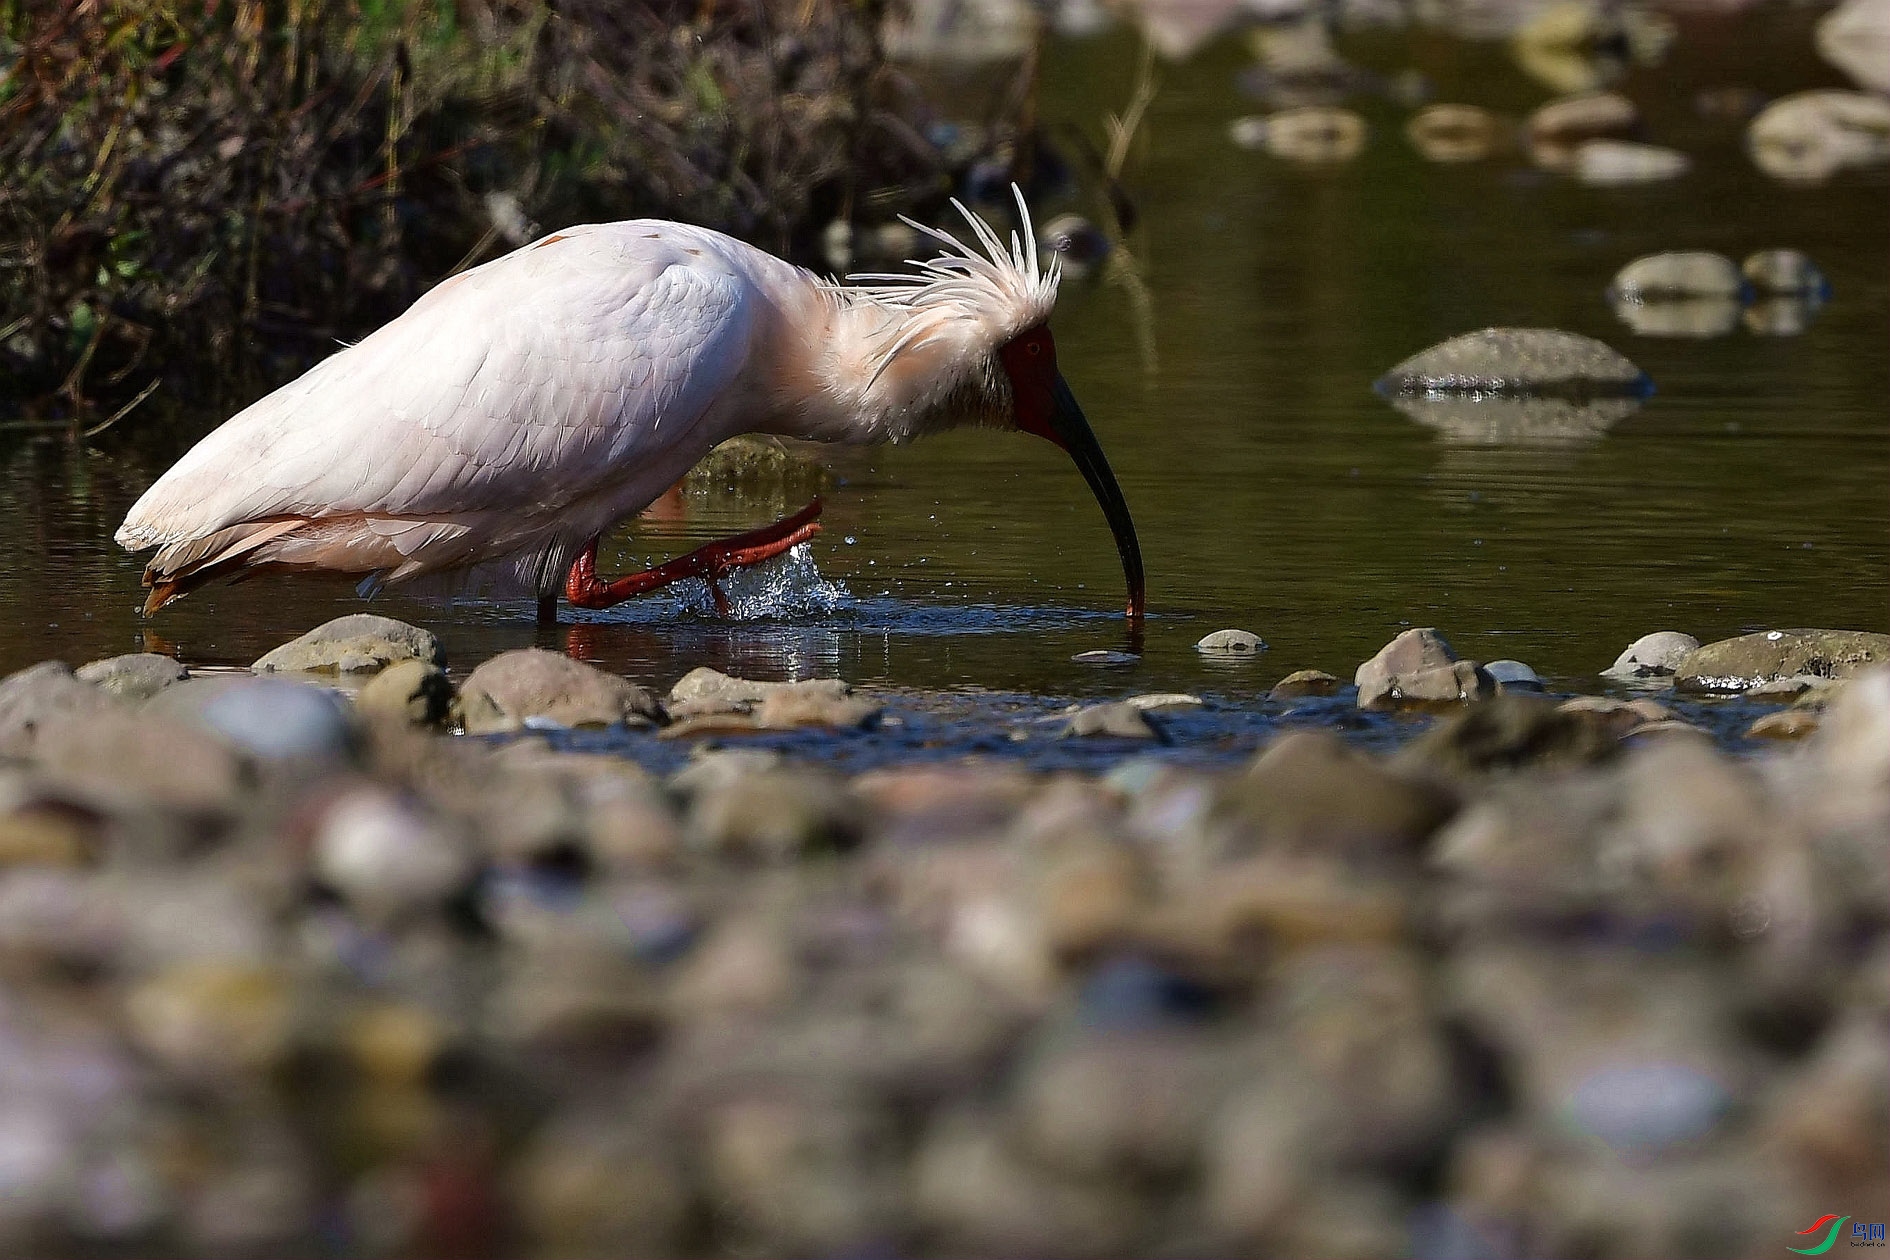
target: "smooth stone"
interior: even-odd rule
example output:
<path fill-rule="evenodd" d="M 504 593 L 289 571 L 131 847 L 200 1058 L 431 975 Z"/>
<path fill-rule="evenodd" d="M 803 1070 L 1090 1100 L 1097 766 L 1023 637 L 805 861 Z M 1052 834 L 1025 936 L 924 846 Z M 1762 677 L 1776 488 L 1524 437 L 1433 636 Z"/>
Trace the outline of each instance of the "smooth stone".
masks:
<path fill-rule="evenodd" d="M 530 718 L 548 719 L 565 727 L 624 725 L 643 728 L 660 722 L 664 713 L 652 692 L 621 677 L 543 649 L 531 648 L 507 651 L 479 665 L 462 685 L 456 709 L 467 734 L 501 733 L 522 729 Z"/>
<path fill-rule="evenodd" d="M 0 754 L 18 755 L 30 749 L 39 726 L 57 716 L 109 712 L 120 707 L 120 702 L 106 691 L 78 679 L 68 664 L 49 660 L 0 678 Z"/>
<path fill-rule="evenodd" d="M 1160 739 L 1160 733 L 1157 727 L 1149 721 L 1142 710 L 1129 703 L 1117 702 L 1089 706 L 1074 714 L 1061 733 L 1065 737 L 1109 737 L 1133 739 Z"/>
<path fill-rule="evenodd" d="M 1482 667 L 1503 690 L 1524 690 L 1538 692 L 1545 690 L 1543 681 L 1530 666 L 1520 661 L 1504 659 L 1485 663 Z"/>
<path fill-rule="evenodd" d="M 94 661 L 81 666 L 74 672 L 77 678 L 121 699 L 134 703 L 145 700 L 164 688 L 190 679 L 188 670 L 174 658 L 152 653 L 132 653 Z"/>
<path fill-rule="evenodd" d="M 1864 672 L 1848 682 L 1822 715 L 1822 724 L 1817 737 L 1817 750 L 1834 776 L 1861 785 L 1890 786 L 1890 669 L 1878 668 Z"/>
<path fill-rule="evenodd" d="M 437 726 L 447 719 L 452 708 L 453 688 L 445 671 L 431 661 L 408 659 L 392 663 L 369 680 L 353 698 L 357 712 L 374 719 L 418 726 Z"/>
<path fill-rule="evenodd" d="M 798 682 L 771 682 L 750 680 L 731 676 L 705 666 L 693 669 L 672 687 L 668 699 L 671 706 L 706 702 L 734 706 L 749 706 L 761 703 L 770 696 L 786 691 L 795 691 L 804 696 L 838 700 L 846 698 L 852 690 L 847 683 L 838 679 L 809 680 Z"/>
<path fill-rule="evenodd" d="M 1890 161 L 1890 100 L 1864 92 L 1821 89 L 1797 93 L 1773 102 L 1749 123 L 1746 136 L 1748 153 L 1763 173 L 1786 182 L 1819 183 L 1850 166 L 1868 166 Z"/>
<path fill-rule="evenodd" d="M 1812 629 L 1791 629 L 1760 632 L 1707 644 L 1689 654 L 1676 671 L 1675 685 L 1704 690 L 1744 690 L 1756 684 L 1803 674 L 1845 679 L 1871 666 L 1890 661 L 1890 635 L 1872 632 Z"/>
<path fill-rule="evenodd" d="M 1568 143 L 1574 140 L 1614 134 L 1632 129 L 1639 121 L 1639 112 L 1631 100 L 1614 92 L 1590 92 L 1562 97 L 1542 105 L 1531 114 L 1527 126 L 1532 138 Z"/>
<path fill-rule="evenodd" d="M 1612 1065 L 1598 1070 L 1576 1082 L 1567 1099 L 1568 1116 L 1575 1126 L 1622 1152 L 1645 1155 L 1705 1138 L 1716 1126 L 1733 1101 L 1725 1087 L 1707 1074 L 1678 1063 L 1649 1062 Z"/>
<path fill-rule="evenodd" d="M 1228 782 L 1223 790 L 1226 803 L 1265 837 L 1354 852 L 1410 853 L 1455 812 L 1453 794 L 1422 778 L 1409 778 L 1324 731 L 1297 731 L 1274 740 L 1239 777 Z"/>
<path fill-rule="evenodd" d="M 1345 685 L 1338 677 L 1317 669 L 1297 670 L 1284 677 L 1270 689 L 1267 698 L 1277 700 L 1332 696 Z"/>
<path fill-rule="evenodd" d="M 1205 707 L 1205 702 L 1200 697 L 1185 693 L 1145 693 L 1128 697 L 1124 702 L 1142 712 L 1164 712 L 1197 710 Z"/>
<path fill-rule="evenodd" d="M 1195 645 L 1197 651 L 1220 655 L 1250 655 L 1266 650 L 1266 645 L 1260 637 L 1247 631 L 1238 629 L 1225 629 L 1213 632 L 1201 638 Z"/>
<path fill-rule="evenodd" d="M 1673 631 L 1661 631 L 1642 636 L 1628 646 L 1608 669 L 1602 671 L 1604 676 L 1631 680 L 1671 676 L 1689 654 L 1700 647 L 1699 641 L 1691 635 Z"/>
<path fill-rule="evenodd" d="M 1538 766 L 1569 767 L 1598 763 L 1616 754 L 1619 731 L 1611 722 L 1590 720 L 1578 711 L 1567 710 L 1541 695 L 1501 694 L 1444 721 L 1408 745 L 1394 761 L 1397 765 L 1426 766 L 1457 776 Z"/>
<path fill-rule="evenodd" d="M 1510 124 L 1490 111 L 1475 105 L 1435 104 L 1420 110 L 1406 125 L 1406 136 L 1418 153 L 1428 161 L 1453 164 L 1481 161 L 1507 145 Z"/>
<path fill-rule="evenodd" d="M 1138 654 L 1106 649 L 1095 649 L 1074 654 L 1070 659 L 1075 663 L 1096 666 L 1123 666 L 1137 664 L 1141 658 Z"/>
<path fill-rule="evenodd" d="M 327 688 L 310 683 L 263 677 L 224 676 L 197 679 L 187 686 L 166 688 L 144 703 L 140 712 L 188 723 L 219 735 L 237 748 L 262 759 L 346 759 L 356 748 L 356 735 L 347 701 Z"/>
<path fill-rule="evenodd" d="M 43 724 L 33 750 L 34 762 L 47 779 L 106 808 L 129 811 L 152 807 L 190 814 L 216 814 L 233 808 L 252 781 L 248 766 L 225 741 L 200 728 L 154 714 L 114 710 L 56 717 Z"/>
<path fill-rule="evenodd" d="M 1747 282 L 1739 267 L 1728 257 L 1712 251 L 1672 251 L 1635 258 L 1618 272 L 1609 286 L 1609 298 L 1640 302 L 1651 302 L 1692 297 L 1742 298 L 1746 292 Z"/>
<path fill-rule="evenodd" d="M 1651 699 L 1627 701 L 1612 697 L 1594 696 L 1575 696 L 1561 702 L 1558 707 L 1564 713 L 1580 715 L 1584 721 L 1618 739 L 1636 732 L 1650 724 L 1676 720 L 1673 711 Z"/>
<path fill-rule="evenodd" d="M 1359 690 L 1357 703 L 1360 708 L 1396 707 L 1401 704 L 1451 703 L 1461 700 L 1485 698 L 1495 692 L 1495 681 L 1474 662 L 1459 661 L 1447 641 L 1433 628 L 1423 627 L 1404 631 L 1356 670 L 1354 681 Z"/>
<path fill-rule="evenodd" d="M 1638 367 L 1602 342 L 1577 334 L 1554 329 L 1490 328 L 1452 338 L 1408 358 L 1380 378 L 1373 387 L 1382 395 L 1483 395 L 1542 396 L 1584 401 L 1599 398 L 1640 398 L 1648 392 L 1652 384 Z"/>
<path fill-rule="evenodd" d="M 1761 683 L 1745 690 L 1745 696 L 1751 699 L 1791 701 L 1813 690 L 1825 690 L 1841 686 L 1841 684 L 1828 677 L 1807 674 L 1790 676 Z"/>
<path fill-rule="evenodd" d="M 1821 724 L 1817 712 L 1801 709 L 1791 709 L 1762 716 L 1749 725 L 1745 732 L 1746 738 L 1788 741 L 1801 739 L 1816 732 Z"/>
<path fill-rule="evenodd" d="M 804 685 L 792 685 L 773 692 L 762 699 L 754 714 L 756 722 L 765 729 L 780 730 L 814 727 L 837 729 L 858 729 L 871 724 L 881 713 L 882 705 L 864 698 L 832 694 L 829 688 Z"/>
<path fill-rule="evenodd" d="M 316 875 L 372 922 L 384 923 L 411 912 L 439 907 L 467 885 L 474 872 L 474 862 L 465 844 L 432 815 L 380 788 L 358 790 L 338 800 L 326 810 L 313 841 L 313 868 Z"/>
<path fill-rule="evenodd" d="M 1827 299 L 1830 293 L 1829 281 L 1815 262 L 1802 252 L 1794 249 L 1778 248 L 1751 253 L 1741 264 L 1741 273 L 1759 294 L 1799 297 L 1817 301 Z"/>
<path fill-rule="evenodd" d="M 1848 74 L 1862 86 L 1890 96 L 1890 4 L 1883 0 L 1845 0 L 1821 19 L 1814 29 L 1814 44 L 1824 59 Z"/>
<path fill-rule="evenodd" d="M 1616 140 L 1591 140 L 1582 144 L 1574 151 L 1573 176 L 1583 184 L 1601 187 L 1627 186 L 1669 180 L 1682 176 L 1690 170 L 1693 161 L 1685 154 L 1669 148 Z"/>
<path fill-rule="evenodd" d="M 365 612 L 338 617 L 261 656 L 251 667 L 256 673 L 305 672 L 368 673 L 378 671 L 395 662 L 414 658 L 443 668 L 447 661 L 442 644 L 430 631 L 393 619 Z"/>
<path fill-rule="evenodd" d="M 1236 144 L 1261 151 L 1281 160 L 1310 165 L 1328 165 L 1352 161 L 1364 150 L 1370 128 L 1362 116 L 1350 110 L 1334 106 L 1308 105 L 1259 117 L 1239 118 L 1229 129 Z"/>
<path fill-rule="evenodd" d="M 812 850 L 842 850 L 852 847 L 862 834 L 863 818 L 860 805 L 842 780 L 810 768 L 744 773 L 696 793 L 684 821 L 684 839 L 691 848 L 720 857 L 771 863 L 789 861 Z"/>

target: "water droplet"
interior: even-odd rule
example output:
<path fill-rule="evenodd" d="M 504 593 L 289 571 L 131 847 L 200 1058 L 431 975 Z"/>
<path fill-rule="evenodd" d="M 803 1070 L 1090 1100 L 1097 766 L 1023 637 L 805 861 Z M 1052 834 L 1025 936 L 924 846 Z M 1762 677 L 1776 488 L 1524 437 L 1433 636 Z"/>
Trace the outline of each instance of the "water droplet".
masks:
<path fill-rule="evenodd" d="M 849 546 L 856 545 L 857 539 L 855 536 L 849 535 L 844 537 L 844 543 Z"/>

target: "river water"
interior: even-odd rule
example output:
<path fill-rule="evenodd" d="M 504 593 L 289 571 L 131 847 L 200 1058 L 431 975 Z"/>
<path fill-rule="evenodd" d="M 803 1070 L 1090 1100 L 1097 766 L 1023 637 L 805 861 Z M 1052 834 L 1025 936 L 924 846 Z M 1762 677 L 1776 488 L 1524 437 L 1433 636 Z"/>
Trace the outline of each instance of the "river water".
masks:
<path fill-rule="evenodd" d="M 1768 95 L 1843 82 L 1810 51 L 1811 10 L 1764 4 L 1738 14 L 1680 13 L 1678 40 L 1661 65 L 1632 69 L 1618 86 L 1643 108 L 1647 137 L 1693 155 L 1688 176 L 1645 188 L 1588 189 L 1509 156 L 1467 166 L 1426 165 L 1401 135 L 1410 107 L 1367 92 L 1352 101 L 1373 127 L 1365 154 L 1344 168 L 1307 171 L 1233 146 L 1227 123 L 1259 108 L 1238 82 L 1253 56 L 1238 34 L 1158 70 L 1159 86 L 1126 181 L 1141 216 L 1130 242 L 1148 302 L 1103 279 L 1067 281 L 1054 325 L 1064 369 L 1114 464 L 1141 529 L 1152 611 L 1139 662 L 1105 669 L 1071 660 L 1080 651 L 1125 647 L 1120 574 L 1106 528 L 1078 473 L 1048 444 L 978 431 L 906 448 L 833 451 L 824 532 L 809 555 L 830 591 L 787 616 L 724 624 L 677 598 L 652 598 L 543 634 L 523 604 L 442 603 L 385 595 L 372 608 L 434 628 L 461 669 L 503 648 L 540 642 L 663 686 L 698 663 L 759 677 L 837 675 L 874 688 L 992 694 L 1029 709 L 1148 690 L 1192 690 L 1234 712 L 1291 669 L 1316 666 L 1344 676 L 1403 627 L 1437 625 L 1465 656 L 1520 658 L 1567 689 L 1595 689 L 1593 675 L 1640 633 L 1671 627 L 1709 639 L 1776 625 L 1890 629 L 1890 169 L 1845 174 L 1819 187 L 1782 186 L 1757 171 L 1741 147 L 1741 123 L 1701 115 L 1701 92 L 1736 87 Z M 200 591 L 147 625 L 137 618 L 139 564 L 109 541 L 133 497 L 218 415 L 132 419 L 93 446 L 26 432 L 0 435 L 0 526 L 10 560 L 0 578 L 0 667 L 157 649 L 201 665 L 238 664 L 330 617 L 365 608 L 345 581 L 272 580 Z M 1465 445 L 1410 420 L 1372 393 L 1372 380 L 1425 345 L 1490 324 L 1559 327 L 1608 340 L 1655 380 L 1648 405 L 1590 441 L 1545 445 Z M 1807 250 L 1831 278 L 1833 298 L 1801 336 L 1670 340 L 1636 336 L 1613 315 L 1602 294 L 1617 268 L 1643 252 L 1703 247 L 1733 255 L 1781 245 Z M 1373 73 L 1420 72 L 1436 100 L 1472 102 L 1519 116 L 1552 94 L 1517 68 L 1504 45 L 1423 32 L 1341 32 L 1338 51 Z M 1139 56 L 1137 36 L 1123 28 L 1046 48 L 1039 112 L 1050 123 L 1099 135 L 1103 116 L 1127 101 Z M 646 564 L 799 506 L 783 495 L 682 497 L 610 540 L 604 570 Z M 1225 625 L 1254 630 L 1271 646 L 1257 661 L 1217 666 L 1191 645 Z"/>

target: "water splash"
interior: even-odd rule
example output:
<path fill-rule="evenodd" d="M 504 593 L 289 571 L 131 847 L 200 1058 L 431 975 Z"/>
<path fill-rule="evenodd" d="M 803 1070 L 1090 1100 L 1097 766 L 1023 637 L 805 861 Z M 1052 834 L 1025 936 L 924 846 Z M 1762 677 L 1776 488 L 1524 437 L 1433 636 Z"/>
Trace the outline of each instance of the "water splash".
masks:
<path fill-rule="evenodd" d="M 728 619 L 738 621 L 791 618 L 832 613 L 850 601 L 850 593 L 844 584 L 825 578 L 819 571 L 810 546 L 802 543 L 774 560 L 735 571 L 718 582 L 730 606 Z M 677 584 L 674 590 L 677 609 L 685 613 L 709 617 L 720 617 L 706 583 L 692 580 Z"/>

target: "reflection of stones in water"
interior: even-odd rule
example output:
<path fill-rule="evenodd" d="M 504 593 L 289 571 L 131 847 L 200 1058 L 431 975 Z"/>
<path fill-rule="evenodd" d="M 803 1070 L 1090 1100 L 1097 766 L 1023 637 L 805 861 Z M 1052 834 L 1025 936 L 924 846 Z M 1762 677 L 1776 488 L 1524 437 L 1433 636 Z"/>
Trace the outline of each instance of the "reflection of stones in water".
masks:
<path fill-rule="evenodd" d="M 1736 298 L 1725 296 L 1702 296 L 1642 302 L 1616 295 L 1610 299 L 1614 312 L 1632 331 L 1641 336 L 1673 338 L 1712 338 L 1732 332 L 1738 324 L 1742 307 Z"/>
<path fill-rule="evenodd" d="M 1776 296 L 1759 299 L 1745 310 L 1743 317 L 1746 328 L 1755 335 L 1768 336 L 1795 336 L 1806 332 L 1823 304 L 1821 300 L 1807 296 Z"/>
<path fill-rule="evenodd" d="M 1444 442 L 1463 446 L 1566 447 L 1596 440 L 1642 405 L 1638 398 L 1619 397 L 1594 399 L 1584 402 L 1556 398 L 1459 395 L 1392 395 L 1387 400 L 1405 415 L 1437 431 Z"/>

